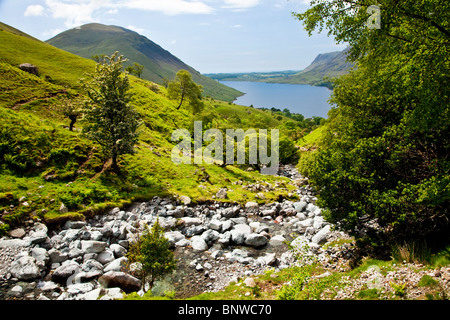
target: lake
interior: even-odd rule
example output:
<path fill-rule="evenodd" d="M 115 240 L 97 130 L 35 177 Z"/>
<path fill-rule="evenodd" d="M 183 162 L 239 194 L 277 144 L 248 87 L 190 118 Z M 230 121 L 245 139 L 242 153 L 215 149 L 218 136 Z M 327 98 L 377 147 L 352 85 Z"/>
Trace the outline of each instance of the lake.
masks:
<path fill-rule="evenodd" d="M 245 95 L 237 98 L 234 103 L 240 105 L 248 106 L 252 105 L 256 108 L 276 108 L 282 110 L 286 108 L 292 112 L 301 114 L 308 118 L 316 116 L 327 118 L 327 112 L 331 109 L 331 105 L 327 102 L 332 91 L 325 87 L 317 87 L 308 85 L 296 84 L 276 84 L 259 82 L 237 81 L 220 81 L 221 83 L 245 93 Z"/>

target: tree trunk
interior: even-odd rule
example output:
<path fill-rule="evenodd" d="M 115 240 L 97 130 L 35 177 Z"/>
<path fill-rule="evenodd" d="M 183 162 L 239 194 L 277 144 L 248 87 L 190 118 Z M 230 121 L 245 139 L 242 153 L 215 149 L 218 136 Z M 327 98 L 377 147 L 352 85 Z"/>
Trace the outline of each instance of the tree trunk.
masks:
<path fill-rule="evenodd" d="M 73 131 L 74 126 L 75 122 L 76 124 L 77 118 L 76 116 L 70 116 L 69 118 L 71 121 L 69 125 L 69 130 L 72 131 Z"/>

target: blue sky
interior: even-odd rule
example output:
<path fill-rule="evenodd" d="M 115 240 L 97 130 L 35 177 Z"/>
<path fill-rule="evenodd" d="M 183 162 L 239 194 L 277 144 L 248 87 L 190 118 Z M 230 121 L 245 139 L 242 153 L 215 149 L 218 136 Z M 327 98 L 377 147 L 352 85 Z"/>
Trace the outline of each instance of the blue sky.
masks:
<path fill-rule="evenodd" d="M 301 23 L 292 17 L 291 12 L 302 12 L 309 7 L 309 0 L 0 0 L 0 21 L 23 31 L 41 40 L 46 40 L 65 30 L 93 22 L 120 26 L 131 29 L 147 37 L 202 73 L 237 72 L 256 72 L 290 70 L 300 70 L 308 66 L 319 53 L 341 50 L 346 46 L 336 44 L 325 32 L 308 37 Z"/>

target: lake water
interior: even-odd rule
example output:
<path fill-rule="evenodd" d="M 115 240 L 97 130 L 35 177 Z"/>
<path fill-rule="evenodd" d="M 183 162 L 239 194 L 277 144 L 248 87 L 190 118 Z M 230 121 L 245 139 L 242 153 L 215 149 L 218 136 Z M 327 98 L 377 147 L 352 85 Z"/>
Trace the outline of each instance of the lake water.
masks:
<path fill-rule="evenodd" d="M 332 108 L 328 101 L 332 91 L 325 87 L 317 87 L 308 85 L 294 84 L 277 84 L 258 82 L 236 81 L 220 81 L 221 83 L 245 93 L 245 95 L 237 98 L 234 103 L 240 105 L 248 106 L 252 105 L 256 108 L 276 108 L 282 110 L 286 108 L 292 112 L 301 114 L 308 118 L 316 116 L 327 118 L 327 112 Z"/>

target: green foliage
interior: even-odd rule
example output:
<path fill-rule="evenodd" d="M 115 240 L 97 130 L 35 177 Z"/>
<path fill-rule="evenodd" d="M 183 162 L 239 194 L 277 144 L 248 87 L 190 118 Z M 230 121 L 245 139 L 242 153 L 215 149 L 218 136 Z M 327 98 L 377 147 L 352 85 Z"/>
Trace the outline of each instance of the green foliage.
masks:
<path fill-rule="evenodd" d="M 399 283 L 399 284 L 392 282 L 390 282 L 390 286 L 394 289 L 394 294 L 399 297 L 405 297 L 406 295 L 406 283 Z"/>
<path fill-rule="evenodd" d="M 378 290 L 376 289 L 366 289 L 358 292 L 358 298 L 359 298 L 363 300 L 376 300 L 380 298 L 380 295 Z"/>
<path fill-rule="evenodd" d="M 164 235 L 164 229 L 159 224 L 159 220 L 157 220 L 150 230 L 147 224 L 143 232 L 135 242 L 131 243 L 127 255 L 129 265 L 138 264 L 137 270 L 142 280 L 144 292 L 145 290 L 145 284 L 148 283 L 151 289 L 155 281 L 176 269 L 176 261 L 173 253 L 170 249 L 170 244 L 168 240 Z"/>
<path fill-rule="evenodd" d="M 448 141 L 450 120 L 449 98 L 450 54 L 448 23 L 449 2 L 443 1 L 405 1 L 400 3 L 391 0 L 377 1 L 382 10 L 382 29 L 370 31 L 365 24 L 369 16 L 366 12 L 367 4 L 337 1 L 315 1 L 310 9 L 295 16 L 303 22 L 307 31 L 321 30 L 326 27 L 338 42 L 347 42 L 351 45 L 350 58 L 357 62 L 358 68 L 347 75 L 335 80 L 332 101 L 337 107 L 330 111 L 328 123 L 319 149 L 301 163 L 301 170 L 320 191 L 318 204 L 328 209 L 326 219 L 360 239 L 358 243 L 372 247 L 388 248 L 391 244 L 423 238 L 432 246 L 439 246 L 448 241 L 450 192 L 450 163 L 448 159 L 449 147 Z"/>
<path fill-rule="evenodd" d="M 438 285 L 438 281 L 436 280 L 432 277 L 428 275 L 423 275 L 418 284 L 419 287 L 435 287 Z"/>
<path fill-rule="evenodd" d="M 204 106 L 201 94 L 202 90 L 202 86 L 197 84 L 193 81 L 190 73 L 186 70 L 181 70 L 177 72 L 174 81 L 170 81 L 168 84 L 167 92 L 169 99 L 180 101 L 177 109 L 181 108 L 185 101 L 194 114 L 198 114 L 203 110 Z"/>
<path fill-rule="evenodd" d="M 84 111 L 86 124 L 83 128 L 83 134 L 89 139 L 95 141 L 101 145 L 104 151 L 111 156 L 113 168 L 117 168 L 117 156 L 125 154 L 134 153 L 134 146 L 138 141 L 138 134 L 137 130 L 140 124 L 138 120 L 138 114 L 130 104 L 129 106 L 130 98 L 127 91 L 130 87 L 128 77 L 122 75 L 122 65 L 125 60 L 116 52 L 110 57 L 105 57 L 102 63 L 97 64 L 95 73 L 92 82 L 84 84 L 91 103 L 87 103 Z"/>

